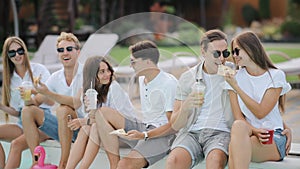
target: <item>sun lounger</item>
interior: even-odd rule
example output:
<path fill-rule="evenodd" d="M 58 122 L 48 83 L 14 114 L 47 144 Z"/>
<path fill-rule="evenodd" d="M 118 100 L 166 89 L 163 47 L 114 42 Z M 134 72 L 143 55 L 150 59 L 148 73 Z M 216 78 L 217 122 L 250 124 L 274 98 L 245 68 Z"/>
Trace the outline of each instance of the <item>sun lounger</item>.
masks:
<path fill-rule="evenodd" d="M 39 63 L 45 65 L 48 70 L 52 73 L 62 68 L 62 64 L 60 63 L 56 49 L 56 47 L 57 39 L 59 35 L 46 35 L 44 39 L 40 45 L 38 49 L 34 54 L 32 60 L 31 58 L 31 62 L 34 62 Z"/>
<path fill-rule="evenodd" d="M 94 33 L 89 36 L 87 40 L 83 45 L 81 51 L 79 59 L 79 62 L 84 63 L 87 58 L 93 56 L 106 56 L 106 57 L 111 64 L 114 65 L 118 64 L 113 58 L 109 56 L 109 54 L 110 50 L 114 47 L 117 42 L 119 37 L 118 36 L 117 34 L 98 34 Z"/>
<path fill-rule="evenodd" d="M 282 70 L 288 75 L 298 75 L 300 79 L 300 58 L 291 58 L 286 54 L 280 51 L 267 51 L 268 56 L 275 55 L 282 57 L 286 59 L 287 60 L 279 63 L 276 63 L 275 65 L 276 67 Z"/>

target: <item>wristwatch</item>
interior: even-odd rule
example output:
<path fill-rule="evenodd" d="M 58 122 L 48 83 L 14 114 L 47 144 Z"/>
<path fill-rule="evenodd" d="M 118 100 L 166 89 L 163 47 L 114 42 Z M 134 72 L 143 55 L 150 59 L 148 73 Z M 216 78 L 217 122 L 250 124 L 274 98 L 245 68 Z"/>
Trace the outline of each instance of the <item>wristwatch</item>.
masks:
<path fill-rule="evenodd" d="M 143 133 L 144 133 L 144 141 L 147 141 L 148 139 L 148 134 L 145 130 Z"/>

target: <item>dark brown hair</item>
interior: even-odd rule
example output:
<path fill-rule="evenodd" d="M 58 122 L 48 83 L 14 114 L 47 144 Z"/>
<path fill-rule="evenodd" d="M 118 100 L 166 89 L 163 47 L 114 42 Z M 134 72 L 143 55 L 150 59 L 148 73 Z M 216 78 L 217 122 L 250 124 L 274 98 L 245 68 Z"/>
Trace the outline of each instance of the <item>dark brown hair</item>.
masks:
<path fill-rule="evenodd" d="M 94 88 L 98 93 L 97 97 L 98 103 L 99 104 L 105 103 L 109 89 L 110 86 L 113 79 L 114 71 L 112 67 L 105 58 L 106 57 L 99 56 L 95 56 L 93 57 L 89 57 L 85 62 L 83 70 L 83 92 L 85 93 L 87 89 L 91 88 L 91 81 L 92 83 L 92 88 Z M 101 84 L 99 79 L 98 78 L 98 72 L 100 68 L 100 63 L 103 62 L 107 64 L 108 68 L 111 73 L 110 82 L 107 84 Z"/>
<path fill-rule="evenodd" d="M 153 63 L 157 64 L 159 60 L 159 51 L 156 44 L 153 42 L 148 40 L 144 40 L 144 41 L 137 42 L 137 43 L 129 47 L 129 50 L 133 56 L 133 57 L 138 58 L 142 58 L 143 60 L 150 59 Z"/>
<path fill-rule="evenodd" d="M 256 34 L 250 31 L 248 31 L 240 34 L 232 40 L 231 45 L 231 50 L 233 50 L 233 42 L 236 42 L 240 48 L 244 50 L 252 61 L 260 67 L 268 72 L 271 77 L 269 70 L 270 68 L 277 69 L 272 62 L 268 56 L 259 39 Z M 284 95 L 279 97 L 279 107 L 282 113 L 285 109 L 284 107 L 285 97 Z"/>
<path fill-rule="evenodd" d="M 207 51 L 208 45 L 208 43 L 212 42 L 216 40 L 225 40 L 227 43 L 227 37 L 225 33 L 220 30 L 216 29 L 212 29 L 214 30 L 210 30 L 204 33 L 200 41 L 200 46 L 203 47 L 204 50 Z"/>

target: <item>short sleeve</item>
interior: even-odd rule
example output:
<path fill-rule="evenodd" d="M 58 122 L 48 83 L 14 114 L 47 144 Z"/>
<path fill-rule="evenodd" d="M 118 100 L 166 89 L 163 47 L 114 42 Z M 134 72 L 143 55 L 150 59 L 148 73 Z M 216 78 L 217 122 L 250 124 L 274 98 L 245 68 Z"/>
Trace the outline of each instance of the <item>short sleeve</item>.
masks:
<path fill-rule="evenodd" d="M 168 83 L 170 83 L 166 89 L 165 93 L 166 103 L 165 102 L 166 107 L 165 111 L 173 111 L 173 109 L 175 98 L 177 84 L 177 80 L 172 80 Z"/>
<path fill-rule="evenodd" d="M 277 69 L 273 74 L 272 78 L 273 78 L 271 83 L 269 84 L 268 88 L 282 88 L 281 94 L 279 95 L 283 95 L 287 93 L 287 92 L 291 90 L 291 85 L 286 81 L 286 77 L 284 72 L 280 70 Z"/>

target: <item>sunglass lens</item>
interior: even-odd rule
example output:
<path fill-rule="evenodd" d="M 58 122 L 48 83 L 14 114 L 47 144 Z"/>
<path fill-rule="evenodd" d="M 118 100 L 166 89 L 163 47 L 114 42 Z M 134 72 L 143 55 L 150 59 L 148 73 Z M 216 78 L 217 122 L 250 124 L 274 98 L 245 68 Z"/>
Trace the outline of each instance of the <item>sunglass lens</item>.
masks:
<path fill-rule="evenodd" d="M 223 53 L 223 57 L 226 58 L 230 55 L 230 52 L 226 50 L 226 51 L 221 52 Z"/>
<path fill-rule="evenodd" d="M 71 52 L 73 48 L 72 46 L 68 46 L 67 48 L 66 46 L 66 50 L 69 52 Z"/>
<path fill-rule="evenodd" d="M 64 52 L 64 48 L 57 48 L 57 52 L 61 53 Z"/>
<path fill-rule="evenodd" d="M 232 51 L 233 56 L 234 55 L 239 56 L 239 53 L 240 49 L 236 48 Z"/>
<path fill-rule="evenodd" d="M 17 48 L 17 52 L 19 55 L 23 55 L 25 52 L 23 48 L 19 48 L 18 50 Z"/>
<path fill-rule="evenodd" d="M 221 52 L 219 51 L 214 51 L 213 54 L 214 58 L 218 58 L 221 54 Z"/>
<path fill-rule="evenodd" d="M 9 50 L 11 51 L 7 51 L 9 52 L 7 53 L 10 58 L 15 56 L 16 55 L 16 51 L 14 50 Z"/>

